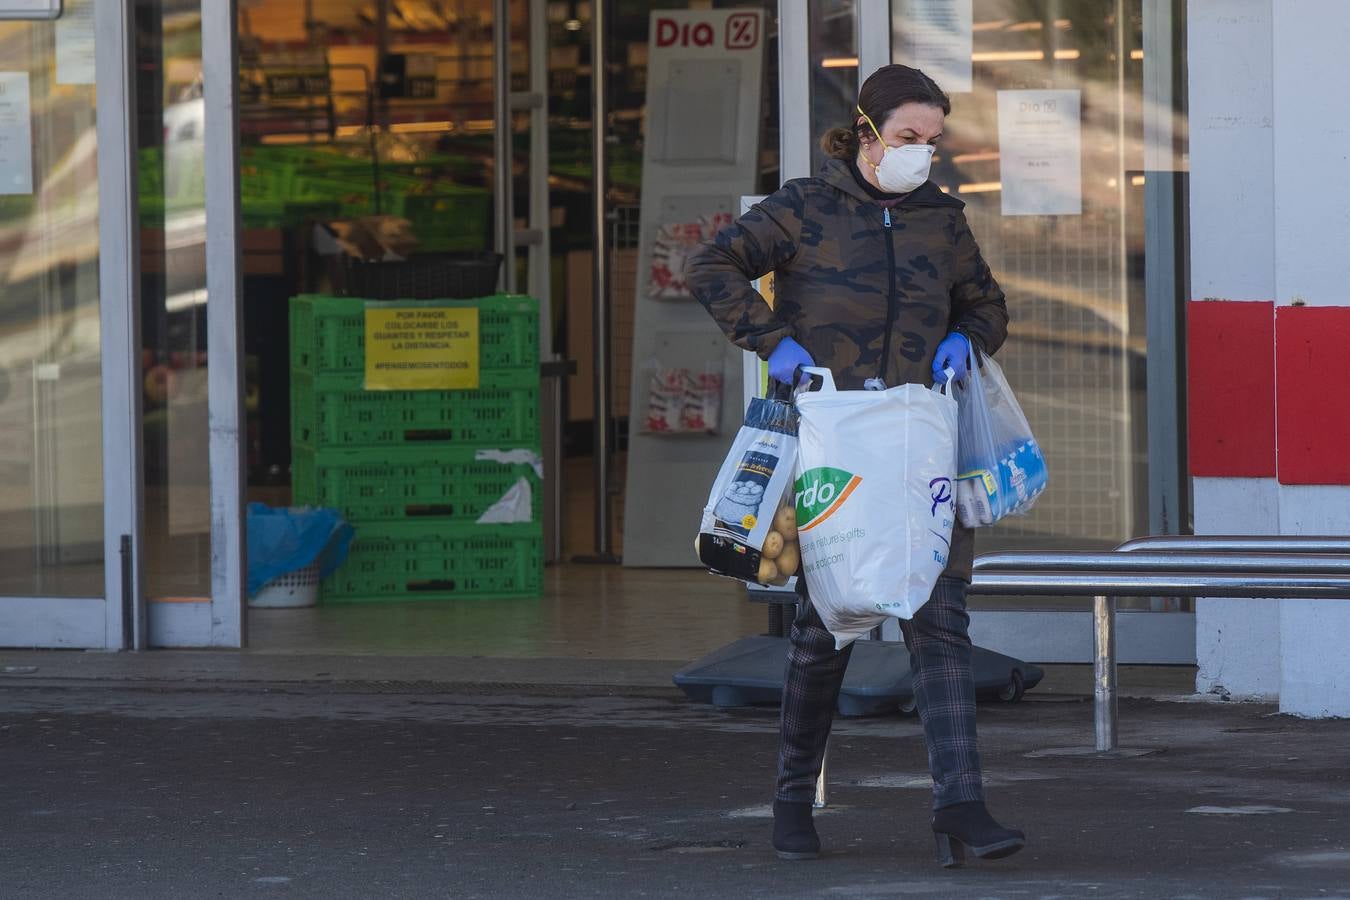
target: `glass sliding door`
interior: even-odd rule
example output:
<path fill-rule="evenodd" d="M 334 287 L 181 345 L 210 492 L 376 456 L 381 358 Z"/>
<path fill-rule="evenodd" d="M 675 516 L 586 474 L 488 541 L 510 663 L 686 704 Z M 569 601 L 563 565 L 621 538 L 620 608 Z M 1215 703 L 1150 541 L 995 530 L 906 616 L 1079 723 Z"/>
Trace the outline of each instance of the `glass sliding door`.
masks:
<path fill-rule="evenodd" d="M 242 441 L 243 388 L 240 346 L 237 167 L 235 4 L 192 0 L 135 0 L 136 122 L 138 168 L 144 178 L 138 193 L 140 332 L 136 376 L 143 412 L 139 425 L 144 448 L 140 479 L 144 494 L 144 571 L 149 645 L 176 647 L 239 647 L 244 643 Z"/>
<path fill-rule="evenodd" d="M 1145 296 L 1145 188 L 1144 7 L 1141 0 L 972 0 L 968 22 L 953 13 L 961 4 L 892 0 L 892 61 L 932 69 L 952 98 L 953 111 L 933 166 L 933 180 L 966 203 L 966 213 L 987 259 L 1008 294 L 1013 321 L 1008 342 L 999 356 L 1047 453 L 1053 485 L 1028 518 L 1005 521 L 984 538 L 981 549 L 1110 547 L 1149 528 L 1146 390 L 1176 390 L 1176 385 L 1146 385 Z M 1184 145 L 1185 117 L 1177 115 L 1174 131 Z"/>
<path fill-rule="evenodd" d="M 130 206 L 130 165 L 126 119 L 125 30 L 121 3 L 68 0 L 59 21 L 0 21 L 0 325 L 0 646 L 114 648 L 135 645 L 135 548 L 137 500 L 128 486 L 137 445 L 130 430 L 136 413 L 124 379 L 109 381 L 108 373 L 128 371 L 128 311 L 135 308 L 134 294 L 127 290 L 130 253 L 125 218 Z"/>
<path fill-rule="evenodd" d="M 142 340 L 140 365 L 143 399 L 146 595 L 157 616 L 156 602 L 210 603 L 210 475 L 208 436 L 205 163 L 205 111 L 203 95 L 201 10 L 199 0 L 138 0 L 135 13 L 136 41 L 138 162 L 143 178 L 139 191 L 141 318 Z"/>

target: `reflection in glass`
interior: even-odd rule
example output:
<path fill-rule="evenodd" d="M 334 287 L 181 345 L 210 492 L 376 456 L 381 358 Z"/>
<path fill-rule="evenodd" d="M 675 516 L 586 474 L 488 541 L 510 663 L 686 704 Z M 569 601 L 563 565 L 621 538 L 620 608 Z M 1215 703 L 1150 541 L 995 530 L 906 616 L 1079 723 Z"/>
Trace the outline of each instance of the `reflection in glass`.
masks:
<path fill-rule="evenodd" d="M 473 252 L 493 247 L 494 132 L 493 1 L 457 0 L 453 3 L 382 4 L 361 0 L 269 0 L 239 5 L 240 97 L 240 194 L 243 228 L 243 294 L 248 410 L 248 455 L 250 498 L 274 505 L 286 504 L 290 450 L 288 300 L 299 293 L 332 293 L 332 257 L 321 256 L 313 237 L 316 224 L 330 225 L 370 252 L 387 245 L 400 252 Z M 525 88 L 528 3 L 512 3 L 511 58 L 519 63 L 515 91 Z M 528 208 L 526 139 L 522 133 L 516 143 L 516 209 L 519 217 Z M 519 109 L 516 121 L 523 124 L 529 113 Z"/>
<path fill-rule="evenodd" d="M 94 87 L 90 75 L 56 65 L 54 23 L 0 22 L 0 50 L 6 74 L 0 108 L 4 139 L 0 141 L 0 403 L 0 595 L 101 597 L 104 593 L 99 290 L 98 271 L 99 249 Z"/>
<path fill-rule="evenodd" d="M 380 22 L 379 7 L 363 0 L 333 0 L 317 8 L 304 0 L 273 0 L 241 6 L 239 13 L 240 57 L 241 196 L 245 227 L 263 230 L 293 229 L 317 221 L 345 221 L 375 214 L 404 218 L 419 251 L 477 251 L 491 247 L 493 124 L 492 4 L 484 0 L 456 4 L 453 12 L 427 3 L 410 16 L 391 6 L 386 21 Z M 512 4 L 512 57 L 526 59 L 525 4 Z"/>
<path fill-rule="evenodd" d="M 932 171 L 935 182 L 967 203 L 967 215 L 987 259 L 1008 294 L 1012 323 L 1010 338 L 999 357 L 1047 454 L 1052 486 L 1028 518 L 1007 520 L 982 539 L 981 549 L 1111 546 L 1147 527 L 1147 445 L 1145 429 L 1142 16 L 1140 0 L 974 0 L 972 92 L 952 92 L 953 109 Z M 1004 170 L 1010 148 L 1000 147 L 999 92 L 1014 90 L 1070 90 L 1081 100 L 1081 183 L 1072 186 L 1081 196 L 1080 214 L 1047 215 L 1006 208 L 1002 178 L 1017 176 Z M 901 14 L 924 0 L 894 0 L 894 62 L 925 66 L 917 48 L 934 44 L 913 39 L 914 16 Z M 1177 120 L 1177 134 L 1185 135 L 1185 120 Z"/>
<path fill-rule="evenodd" d="M 812 139 L 812 175 L 824 162 L 824 155 L 816 139 L 831 128 L 847 127 L 857 118 L 854 112 L 859 87 L 858 54 L 856 39 L 857 13 L 854 0 L 810 0 L 808 34 L 810 50 L 810 72 L 811 82 L 810 119 Z"/>
<path fill-rule="evenodd" d="M 147 0 L 136 5 L 137 66 L 141 244 L 143 429 L 145 488 L 145 579 L 148 598 L 210 596 L 210 514 L 207 410 L 204 143 L 204 110 L 201 87 L 200 0 Z"/>

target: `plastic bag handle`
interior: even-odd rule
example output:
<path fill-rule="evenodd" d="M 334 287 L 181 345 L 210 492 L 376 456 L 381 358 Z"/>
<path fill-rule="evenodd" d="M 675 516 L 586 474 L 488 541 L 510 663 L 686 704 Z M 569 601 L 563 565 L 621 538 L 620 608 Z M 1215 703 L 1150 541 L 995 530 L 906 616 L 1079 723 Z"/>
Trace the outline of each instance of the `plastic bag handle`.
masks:
<path fill-rule="evenodd" d="M 779 381 L 773 378 L 769 379 L 766 395 L 766 399 L 785 402 L 792 400 L 793 390 L 791 385 Z"/>
<path fill-rule="evenodd" d="M 944 381 L 935 383 L 932 388 L 933 391 L 942 394 L 944 393 L 949 394 L 955 390 L 956 386 L 955 371 L 950 366 L 942 370 L 946 377 Z"/>
<path fill-rule="evenodd" d="M 802 366 L 799 370 L 805 374 L 821 378 L 821 386 L 819 390 L 822 392 L 836 392 L 836 388 L 832 373 L 830 369 L 821 367 L 808 367 Z"/>

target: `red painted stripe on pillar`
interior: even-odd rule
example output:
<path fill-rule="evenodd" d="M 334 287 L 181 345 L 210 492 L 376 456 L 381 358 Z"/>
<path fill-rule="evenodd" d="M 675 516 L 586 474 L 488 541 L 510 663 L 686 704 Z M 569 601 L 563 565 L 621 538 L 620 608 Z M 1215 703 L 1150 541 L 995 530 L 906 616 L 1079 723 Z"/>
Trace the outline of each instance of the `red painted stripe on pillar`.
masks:
<path fill-rule="evenodd" d="M 1199 477 L 1270 477 L 1276 474 L 1274 302 L 1190 301 L 1188 305 L 1188 402 L 1189 456 L 1191 475 Z"/>
<path fill-rule="evenodd" d="M 1280 483 L 1295 485 L 1350 485 L 1350 307 L 1281 307 L 1276 313 L 1276 354 L 1278 362 L 1278 475 Z"/>

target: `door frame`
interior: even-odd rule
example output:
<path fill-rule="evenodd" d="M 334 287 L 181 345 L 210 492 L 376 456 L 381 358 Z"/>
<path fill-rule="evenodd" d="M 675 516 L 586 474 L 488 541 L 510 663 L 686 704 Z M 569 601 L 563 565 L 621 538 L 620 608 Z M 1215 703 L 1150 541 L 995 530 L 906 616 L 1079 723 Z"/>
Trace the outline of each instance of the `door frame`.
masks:
<path fill-rule="evenodd" d="M 131 11 L 131 0 L 101 0 L 94 4 L 96 97 L 95 106 L 99 249 L 99 293 L 104 582 L 101 597 L 0 597 L 0 617 L 5 623 L 5 645 L 69 649 L 140 649 L 146 645 L 145 609 L 142 601 L 140 542 L 143 524 L 143 492 L 141 482 L 140 294 L 138 281 L 139 229 L 136 216 L 135 107 Z"/>
<path fill-rule="evenodd" d="M 209 494 L 211 505 L 211 596 L 207 598 L 163 598 L 150 601 L 150 645 L 165 648 L 242 648 L 248 644 L 245 501 L 247 440 L 244 412 L 243 307 L 240 303 L 240 230 L 242 223 L 239 206 L 239 117 L 238 0 L 201 0 L 201 72 L 207 229 L 207 398 Z"/>
<path fill-rule="evenodd" d="M 247 642 L 246 559 L 246 438 L 243 317 L 241 304 L 240 205 L 238 186 L 239 109 L 238 105 L 237 0 L 202 0 L 202 64 L 205 118 L 205 187 L 207 274 L 209 471 L 211 514 L 211 612 L 205 646 L 242 648 Z"/>
<path fill-rule="evenodd" d="M 99 211 L 99 279 L 101 334 L 103 463 L 104 480 L 105 649 L 144 649 L 147 645 L 147 615 L 144 601 L 142 545 L 144 530 L 144 502 L 142 453 L 141 312 L 135 92 L 134 87 L 134 35 L 131 0 L 100 0 L 95 5 L 96 105 Z"/>
<path fill-rule="evenodd" d="M 241 305 L 241 219 L 238 189 L 238 107 L 237 0 L 201 0 L 201 12 L 206 251 L 209 511 L 210 517 L 210 598 L 157 598 L 149 601 L 149 647 L 242 649 L 247 639 L 246 557 L 246 439 L 243 320 Z"/>
<path fill-rule="evenodd" d="M 1152 353 L 1149 360 L 1150 496 L 1154 530 L 1173 532 L 1184 529 L 1187 508 L 1182 445 L 1184 402 L 1175 354 Z M 985 645 L 1007 654 L 1038 661 L 1080 663 L 1092 662 L 1089 611 L 985 609 L 971 610 L 971 634 Z M 810 62 L 809 5 L 812 0 L 779 0 L 780 150 L 782 180 L 808 176 L 811 145 L 810 102 Z M 1179 261 L 1172 254 L 1176 223 L 1168 217 L 1177 204 L 1177 179 L 1155 179 L 1150 171 L 1149 217 L 1145 224 L 1149 250 L 1158 254 L 1163 264 L 1149 278 L 1149 346 L 1181 346 L 1175 291 Z M 1194 613 L 1133 612 L 1121 615 L 1122 627 L 1136 636 L 1125 643 L 1123 662 L 1155 664 L 1195 664 Z M 1145 0 L 1145 92 L 1170 113 L 1173 56 L 1180 44 L 1174 30 L 1179 5 L 1175 0 Z M 857 2 L 855 41 L 859 57 L 859 81 L 890 61 L 892 25 L 890 2 Z M 1155 115 L 1146 125 L 1152 161 L 1172 145 L 1168 122 Z M 893 624 L 882 630 L 885 640 L 900 640 L 899 628 Z M 1159 509 L 1175 511 L 1161 519 Z"/>

